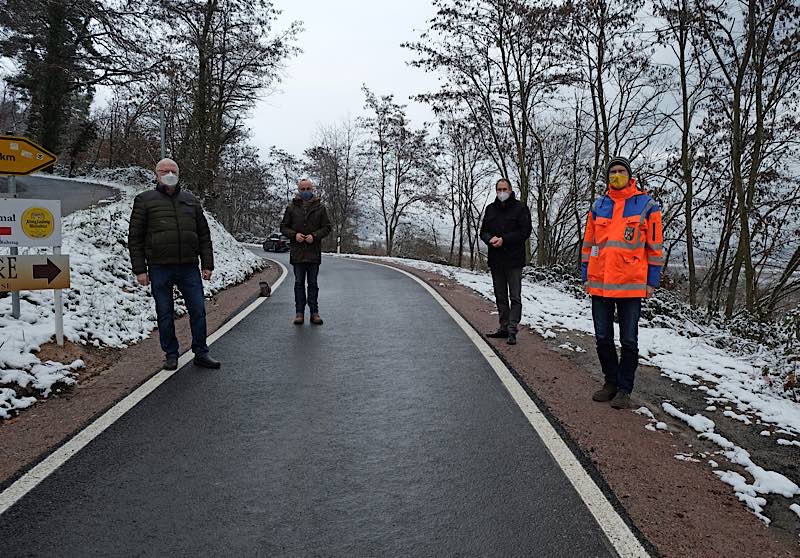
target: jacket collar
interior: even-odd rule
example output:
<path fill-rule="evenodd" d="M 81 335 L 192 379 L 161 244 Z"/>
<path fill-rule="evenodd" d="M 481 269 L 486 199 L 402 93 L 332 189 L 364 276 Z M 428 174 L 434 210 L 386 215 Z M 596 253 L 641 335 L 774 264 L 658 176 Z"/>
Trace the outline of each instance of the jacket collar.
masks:
<path fill-rule="evenodd" d="M 510 191 L 510 195 L 508 200 L 504 202 L 500 201 L 499 198 L 496 198 L 494 203 L 499 207 L 501 208 L 505 208 L 517 201 L 516 196 L 514 191 Z"/>
<path fill-rule="evenodd" d="M 181 190 L 181 186 L 180 182 L 176 185 L 174 193 L 170 195 L 166 191 L 164 186 L 160 182 L 156 181 L 156 190 L 165 195 L 172 197 L 177 197 Z"/>
<path fill-rule="evenodd" d="M 607 194 L 613 201 L 625 201 L 635 195 L 645 193 L 639 190 L 635 179 L 631 178 L 627 187 L 620 190 L 616 190 L 610 187 L 609 186 Z"/>
<path fill-rule="evenodd" d="M 307 208 L 311 207 L 320 203 L 320 198 L 315 194 L 310 200 L 306 201 L 301 198 L 299 194 L 295 194 L 293 201 L 294 204 Z"/>

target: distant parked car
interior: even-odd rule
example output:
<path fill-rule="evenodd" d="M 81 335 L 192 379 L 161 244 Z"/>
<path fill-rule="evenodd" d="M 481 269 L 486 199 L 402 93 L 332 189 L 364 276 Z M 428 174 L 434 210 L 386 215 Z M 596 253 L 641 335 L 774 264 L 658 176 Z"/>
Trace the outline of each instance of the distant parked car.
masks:
<path fill-rule="evenodd" d="M 263 242 L 263 250 L 267 252 L 289 252 L 289 240 L 281 234 L 276 233 L 271 235 Z"/>

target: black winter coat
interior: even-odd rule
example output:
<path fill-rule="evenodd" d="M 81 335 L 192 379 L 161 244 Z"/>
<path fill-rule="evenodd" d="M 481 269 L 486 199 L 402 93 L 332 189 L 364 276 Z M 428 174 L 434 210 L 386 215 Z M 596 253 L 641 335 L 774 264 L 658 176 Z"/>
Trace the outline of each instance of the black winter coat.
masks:
<path fill-rule="evenodd" d="M 133 274 L 146 273 L 148 265 L 157 264 L 197 264 L 199 256 L 202 270 L 214 270 L 213 251 L 209 227 L 199 200 L 189 192 L 178 189 L 177 193 L 171 196 L 157 188 L 139 194 L 135 197 L 129 225 L 128 246 Z"/>
<path fill-rule="evenodd" d="M 532 233 L 531 215 L 527 205 L 517 200 L 512 191 L 511 197 L 505 203 L 497 199 L 491 204 L 486 209 L 480 232 L 480 238 L 488 245 L 488 264 L 490 268 L 520 268 L 526 265 L 525 243 Z M 502 247 L 496 248 L 489 244 L 489 240 L 495 236 L 503 238 Z"/>
<path fill-rule="evenodd" d="M 331 233 L 331 224 L 325 207 L 317 197 L 307 202 L 297 197 L 288 204 L 281 225 L 281 233 L 290 240 L 290 264 L 304 263 L 321 264 L 322 240 Z M 296 233 L 301 233 L 305 235 L 311 234 L 315 240 L 310 244 L 296 242 Z"/>

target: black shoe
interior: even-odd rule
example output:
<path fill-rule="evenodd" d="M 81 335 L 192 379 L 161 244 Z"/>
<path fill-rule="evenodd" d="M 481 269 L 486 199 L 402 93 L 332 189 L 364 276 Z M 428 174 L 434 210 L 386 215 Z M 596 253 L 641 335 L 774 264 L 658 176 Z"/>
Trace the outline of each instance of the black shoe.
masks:
<path fill-rule="evenodd" d="M 516 333 L 514 332 L 509 332 L 508 335 L 507 341 L 506 341 L 508 345 L 516 345 L 517 343 Z"/>
<path fill-rule="evenodd" d="M 508 330 L 500 329 L 496 331 L 491 333 L 484 334 L 488 338 L 495 338 L 499 339 L 503 338 L 507 338 L 509 334 Z"/>
<path fill-rule="evenodd" d="M 164 361 L 163 368 L 165 370 L 176 370 L 178 362 L 178 356 L 167 356 Z"/>
<path fill-rule="evenodd" d="M 219 361 L 215 360 L 207 355 L 197 357 L 196 355 L 194 359 L 194 364 L 203 368 L 216 369 L 220 368 L 221 364 Z"/>

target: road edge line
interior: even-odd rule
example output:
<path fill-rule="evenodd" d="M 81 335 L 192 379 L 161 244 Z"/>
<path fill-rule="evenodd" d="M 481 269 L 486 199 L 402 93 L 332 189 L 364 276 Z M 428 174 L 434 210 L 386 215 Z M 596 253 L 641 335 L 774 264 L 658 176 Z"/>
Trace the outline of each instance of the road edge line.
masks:
<path fill-rule="evenodd" d="M 406 275 L 422 286 L 444 309 L 466 334 L 492 368 L 509 393 L 577 492 L 618 554 L 624 558 L 649 558 L 650 555 L 569 447 L 526 391 L 501 359 L 473 327 L 434 289 L 422 279 L 413 274 L 400 268 L 362 258 L 360 261 L 387 268 Z"/>
<path fill-rule="evenodd" d="M 161 370 L 75 435 L 0 493 L 0 516 L 44 480 L 136 405 L 181 369 L 194 358 L 190 350 L 179 357 L 177 370 Z M 234 327 L 268 299 L 264 297 L 259 297 L 221 326 L 207 340 L 207 345 L 211 345 Z M 280 266 L 283 271 L 281 275 L 272 287 L 273 292 L 280 286 L 288 275 L 288 268 L 276 260 L 270 260 Z"/>

